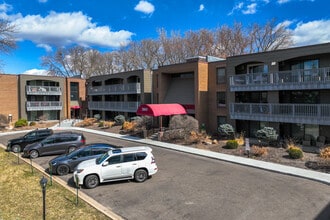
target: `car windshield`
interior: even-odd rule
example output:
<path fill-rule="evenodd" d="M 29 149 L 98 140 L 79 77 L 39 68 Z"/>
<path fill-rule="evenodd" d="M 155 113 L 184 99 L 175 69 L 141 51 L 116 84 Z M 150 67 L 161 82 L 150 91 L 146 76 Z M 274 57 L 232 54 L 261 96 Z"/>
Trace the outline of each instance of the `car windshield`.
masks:
<path fill-rule="evenodd" d="M 101 164 L 107 157 L 108 159 L 109 154 L 108 156 L 108 152 L 105 153 L 101 155 L 101 156 L 96 159 L 96 164 Z"/>

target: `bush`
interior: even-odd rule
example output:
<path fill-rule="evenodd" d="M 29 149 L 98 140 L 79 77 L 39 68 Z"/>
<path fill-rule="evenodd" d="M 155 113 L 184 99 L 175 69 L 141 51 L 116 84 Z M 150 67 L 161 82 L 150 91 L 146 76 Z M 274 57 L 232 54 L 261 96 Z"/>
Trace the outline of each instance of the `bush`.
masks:
<path fill-rule="evenodd" d="M 125 116 L 123 115 L 119 115 L 115 116 L 114 120 L 116 123 L 116 125 L 123 125 L 123 124 L 125 121 Z"/>
<path fill-rule="evenodd" d="M 133 131 L 136 125 L 136 123 L 134 121 L 132 122 L 125 121 L 122 126 L 122 129 L 127 132 Z"/>
<path fill-rule="evenodd" d="M 226 146 L 225 144 L 224 148 L 229 149 L 237 149 L 238 147 L 238 142 L 235 140 L 229 140 L 226 142 Z"/>
<path fill-rule="evenodd" d="M 37 123 L 33 121 L 31 122 L 30 122 L 29 126 L 35 126 L 36 124 Z"/>
<path fill-rule="evenodd" d="M 302 149 L 301 149 L 298 147 L 294 146 L 290 146 L 287 150 L 288 153 L 290 158 L 295 159 L 299 159 L 303 157 L 303 153 Z"/>
<path fill-rule="evenodd" d="M 199 130 L 199 126 L 198 119 L 197 121 L 194 117 L 187 115 L 175 115 L 171 117 L 169 124 L 169 129 L 172 130 L 179 129 L 183 129 L 188 133 L 192 132 L 190 131 L 194 131 L 198 132 Z"/>
<path fill-rule="evenodd" d="M 95 118 L 84 118 L 84 120 L 75 124 L 75 126 L 80 127 L 85 127 L 90 126 L 97 122 L 97 119 Z"/>
<path fill-rule="evenodd" d="M 251 152 L 254 156 L 259 157 L 265 155 L 269 154 L 268 153 L 268 151 L 266 147 L 260 147 L 253 145 L 251 148 Z"/>
<path fill-rule="evenodd" d="M 233 126 L 229 124 L 221 124 L 218 128 L 218 130 L 220 134 L 220 135 L 229 137 L 230 136 L 234 136 L 235 131 L 234 130 Z"/>
<path fill-rule="evenodd" d="M 17 127 L 21 127 L 28 126 L 28 122 L 27 119 L 18 119 L 20 120 L 16 121 L 14 126 Z"/>
<path fill-rule="evenodd" d="M 320 151 L 320 158 L 323 159 L 330 159 L 330 146 L 329 146 L 325 148 Z"/>

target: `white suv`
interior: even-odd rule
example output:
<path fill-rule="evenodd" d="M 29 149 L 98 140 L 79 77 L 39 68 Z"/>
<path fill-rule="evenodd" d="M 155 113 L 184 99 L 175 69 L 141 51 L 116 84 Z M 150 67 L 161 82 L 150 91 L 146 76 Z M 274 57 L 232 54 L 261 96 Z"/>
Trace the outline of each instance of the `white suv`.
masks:
<path fill-rule="evenodd" d="M 73 177 L 76 184 L 83 185 L 87 188 L 92 188 L 97 187 L 99 183 L 122 180 L 129 179 L 134 179 L 138 182 L 144 182 L 147 178 L 156 173 L 158 169 L 153 155 L 151 154 L 152 150 L 150 147 L 142 146 L 140 147 L 130 147 L 110 150 L 106 153 L 97 158 L 81 162 L 76 168 L 73 174 Z"/>

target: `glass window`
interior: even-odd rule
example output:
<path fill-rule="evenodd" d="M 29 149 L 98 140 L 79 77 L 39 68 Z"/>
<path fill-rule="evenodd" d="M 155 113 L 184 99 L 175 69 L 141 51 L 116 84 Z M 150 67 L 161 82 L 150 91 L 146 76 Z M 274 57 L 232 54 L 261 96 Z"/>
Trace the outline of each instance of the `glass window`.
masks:
<path fill-rule="evenodd" d="M 70 99 L 71 101 L 75 101 L 79 100 L 79 83 L 75 82 L 70 82 Z"/>
<path fill-rule="evenodd" d="M 217 84 L 226 83 L 226 75 L 225 68 L 217 68 L 216 72 L 217 71 L 216 75 L 217 73 Z"/>
<path fill-rule="evenodd" d="M 226 93 L 224 92 L 217 92 L 217 105 L 218 107 L 222 107 L 226 105 Z"/>
<path fill-rule="evenodd" d="M 110 157 L 108 161 L 109 161 L 109 164 L 116 164 L 121 162 L 121 156 L 119 155 L 114 156 Z"/>
<path fill-rule="evenodd" d="M 141 160 L 146 159 L 144 158 L 148 155 L 144 152 L 139 152 L 137 153 L 136 154 L 136 158 L 137 160 Z"/>
<path fill-rule="evenodd" d="M 134 154 L 124 154 L 123 157 L 123 162 L 130 162 L 136 160 L 134 158 Z"/>

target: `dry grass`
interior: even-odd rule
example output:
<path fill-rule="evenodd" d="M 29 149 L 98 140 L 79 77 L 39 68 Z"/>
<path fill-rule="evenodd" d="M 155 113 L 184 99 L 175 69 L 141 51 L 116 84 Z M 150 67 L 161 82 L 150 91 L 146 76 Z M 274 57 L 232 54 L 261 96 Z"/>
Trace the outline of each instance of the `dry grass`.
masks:
<path fill-rule="evenodd" d="M 30 165 L 22 161 L 18 161 L 15 155 L 5 152 L 1 147 L 0 152 L 0 193 L 1 197 L 0 202 L 0 219 L 13 219 L 17 220 L 22 219 L 42 219 L 42 192 L 39 184 L 42 174 L 35 170 L 32 171 Z M 109 219 L 109 218 L 79 198 L 77 206 L 76 204 L 76 195 L 72 193 L 53 181 L 52 185 L 48 184 L 46 194 L 46 219 L 83 219 L 96 219 Z"/>

